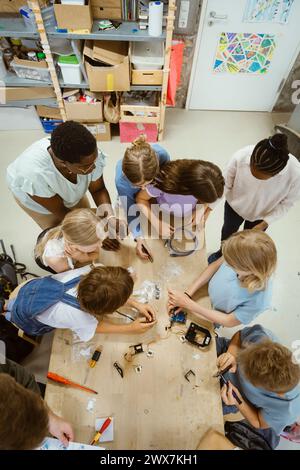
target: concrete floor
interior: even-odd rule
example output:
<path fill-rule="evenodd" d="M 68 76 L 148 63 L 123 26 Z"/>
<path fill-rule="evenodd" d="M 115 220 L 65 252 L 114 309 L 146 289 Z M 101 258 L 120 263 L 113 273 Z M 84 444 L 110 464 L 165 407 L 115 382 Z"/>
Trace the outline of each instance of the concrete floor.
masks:
<path fill-rule="evenodd" d="M 253 144 L 272 133 L 274 124 L 288 121 L 288 115 L 263 113 L 217 112 L 174 110 L 169 109 L 166 118 L 166 132 L 162 144 L 169 152 L 172 158 L 199 158 L 214 162 L 223 169 L 233 153 L 244 145 Z M 299 251 L 300 229 L 300 204 L 298 203 L 289 212 L 285 218 L 273 224 L 268 231 L 275 241 L 278 251 L 278 267 L 276 275 L 272 310 L 264 313 L 259 318 L 259 322 L 274 331 L 286 346 L 292 348 L 293 341 L 300 340 L 300 291 L 299 287 L 300 277 L 300 258 Z M 0 238 L 4 240 L 7 246 L 12 243 L 14 245 L 18 260 L 25 263 L 29 269 L 38 274 L 41 272 L 34 263 L 32 255 L 35 241 L 40 229 L 34 223 L 16 204 L 6 186 L 5 179 L 5 171 L 8 164 L 12 161 L 30 144 L 44 135 L 42 131 L 4 131 L 0 133 L 1 162 L 0 185 L 1 189 L 0 208 L 2 218 Z M 107 164 L 104 174 L 106 185 L 114 202 L 116 197 L 114 182 L 114 173 L 117 160 L 121 159 L 127 144 L 121 144 L 116 136 L 111 142 L 105 142 L 98 144 L 108 156 Z M 220 204 L 210 216 L 207 225 L 206 240 L 208 253 L 218 248 L 223 216 L 223 204 Z M 29 365 L 41 380 L 48 366 L 49 340 L 39 349 L 38 355 L 30 359 Z M 283 441 L 281 446 L 290 448 L 288 441 Z"/>

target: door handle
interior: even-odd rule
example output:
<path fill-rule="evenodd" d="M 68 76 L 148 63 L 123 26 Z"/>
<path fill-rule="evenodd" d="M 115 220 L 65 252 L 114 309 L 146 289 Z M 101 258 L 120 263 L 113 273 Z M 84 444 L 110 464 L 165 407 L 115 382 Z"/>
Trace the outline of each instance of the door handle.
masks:
<path fill-rule="evenodd" d="M 211 19 L 212 18 L 216 20 L 226 20 L 228 17 L 228 15 L 218 15 L 215 11 L 211 11 L 209 15 Z"/>

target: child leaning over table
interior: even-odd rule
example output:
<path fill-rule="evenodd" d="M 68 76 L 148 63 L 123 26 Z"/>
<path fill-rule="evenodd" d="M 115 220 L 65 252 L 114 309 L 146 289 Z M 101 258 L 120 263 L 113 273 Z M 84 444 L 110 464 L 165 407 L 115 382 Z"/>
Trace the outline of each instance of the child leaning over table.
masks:
<path fill-rule="evenodd" d="M 292 352 L 278 342 L 274 334 L 260 325 L 255 325 L 243 329 L 234 334 L 231 340 L 223 337 L 216 338 L 217 354 L 217 366 L 220 372 L 230 368 L 224 375 L 229 385 L 223 385 L 221 392 L 224 414 L 240 412 L 252 426 L 258 428 L 274 449 L 279 441 L 279 436 L 286 426 L 292 425 L 300 415 L 300 367 L 293 359 Z M 234 391 L 242 403 L 239 404 L 234 396 Z"/>
<path fill-rule="evenodd" d="M 275 272 L 277 257 L 276 248 L 274 242 L 266 233 L 257 230 L 245 230 L 236 233 L 223 243 L 223 257 L 212 263 L 208 266 L 194 283 L 183 292 L 169 290 L 169 302 L 168 306 L 170 311 L 175 307 L 179 307 L 189 310 L 203 318 L 216 324 L 231 327 L 241 324 L 249 324 L 261 313 L 271 307 L 272 287 L 271 275 Z M 203 307 L 193 300 L 192 296 L 208 282 L 208 290 L 213 309 Z"/>
<path fill-rule="evenodd" d="M 97 333 L 143 333 L 156 324 L 155 313 L 151 306 L 142 304 L 130 298 L 133 290 L 134 281 L 126 268 L 118 267 L 108 267 L 100 266 L 96 267 L 84 266 L 84 267 L 49 276 L 28 281 L 14 290 L 5 306 L 6 318 L 20 328 L 28 335 L 41 335 L 51 331 L 56 328 L 70 329 L 78 336 L 81 341 L 88 341 Z M 129 324 L 117 325 L 102 319 L 104 314 L 110 314 L 124 305 L 130 306 L 138 310 L 142 316 Z"/>

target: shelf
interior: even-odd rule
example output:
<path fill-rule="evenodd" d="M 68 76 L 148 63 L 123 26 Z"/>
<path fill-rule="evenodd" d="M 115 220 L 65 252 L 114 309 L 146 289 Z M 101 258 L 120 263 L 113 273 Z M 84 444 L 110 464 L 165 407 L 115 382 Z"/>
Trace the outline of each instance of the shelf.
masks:
<path fill-rule="evenodd" d="M 131 91 L 161 91 L 162 87 L 162 85 L 131 85 Z"/>
<path fill-rule="evenodd" d="M 98 24 L 99 20 L 94 21 L 92 31 L 90 34 L 74 34 L 61 32 L 57 32 L 54 26 L 49 26 L 47 29 L 47 33 L 49 37 L 56 37 L 72 39 L 80 39 L 103 40 L 130 41 L 149 41 L 164 40 L 166 36 L 165 31 L 163 32 L 162 36 L 156 37 L 149 36 L 148 31 L 146 30 L 140 30 L 138 27 L 138 23 L 134 22 L 123 22 L 118 29 L 111 30 L 105 31 L 98 31 Z"/>
<path fill-rule="evenodd" d="M 37 30 L 38 29 L 26 27 L 22 18 L 6 18 L 0 17 L 0 37 L 12 37 L 35 38 L 39 38 L 39 34 Z"/>
<path fill-rule="evenodd" d="M 44 81 L 36 80 L 21 78 L 14 74 L 15 73 L 8 72 L 8 74 L 4 77 L 3 81 L 4 81 L 6 87 L 46 87 L 53 86 L 52 81 L 50 81 L 50 80 L 46 82 Z"/>
<path fill-rule="evenodd" d="M 61 88 L 70 88 L 87 89 L 89 88 L 89 84 L 87 82 L 83 82 L 80 84 L 65 83 L 63 80 L 64 79 L 59 79 L 59 81 Z"/>
<path fill-rule="evenodd" d="M 6 103 L 2 105 L 0 105 L 1 108 L 6 107 L 20 107 L 25 108 L 29 106 L 42 105 L 53 107 L 57 107 L 57 102 L 56 98 L 46 98 L 42 99 L 35 99 L 27 100 L 13 101 L 9 101 Z"/>

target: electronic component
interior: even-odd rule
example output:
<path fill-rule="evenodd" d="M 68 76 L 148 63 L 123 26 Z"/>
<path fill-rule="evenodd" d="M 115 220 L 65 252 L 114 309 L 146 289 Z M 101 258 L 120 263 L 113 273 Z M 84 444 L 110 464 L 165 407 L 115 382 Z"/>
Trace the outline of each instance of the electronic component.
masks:
<path fill-rule="evenodd" d="M 207 347 L 210 343 L 211 339 L 211 335 L 208 329 L 201 327 L 198 325 L 192 322 L 190 325 L 188 330 L 185 336 L 186 340 L 200 348 Z"/>
<path fill-rule="evenodd" d="M 170 322 L 172 327 L 173 323 L 178 323 L 185 324 L 186 322 L 186 314 L 184 311 L 180 310 L 179 312 L 175 313 L 174 312 L 175 309 L 173 309 L 173 311 L 171 315 L 170 316 Z"/>
<path fill-rule="evenodd" d="M 123 370 L 121 366 L 117 363 L 119 362 L 114 362 L 113 366 L 115 367 L 117 371 L 123 379 L 124 375 Z"/>

